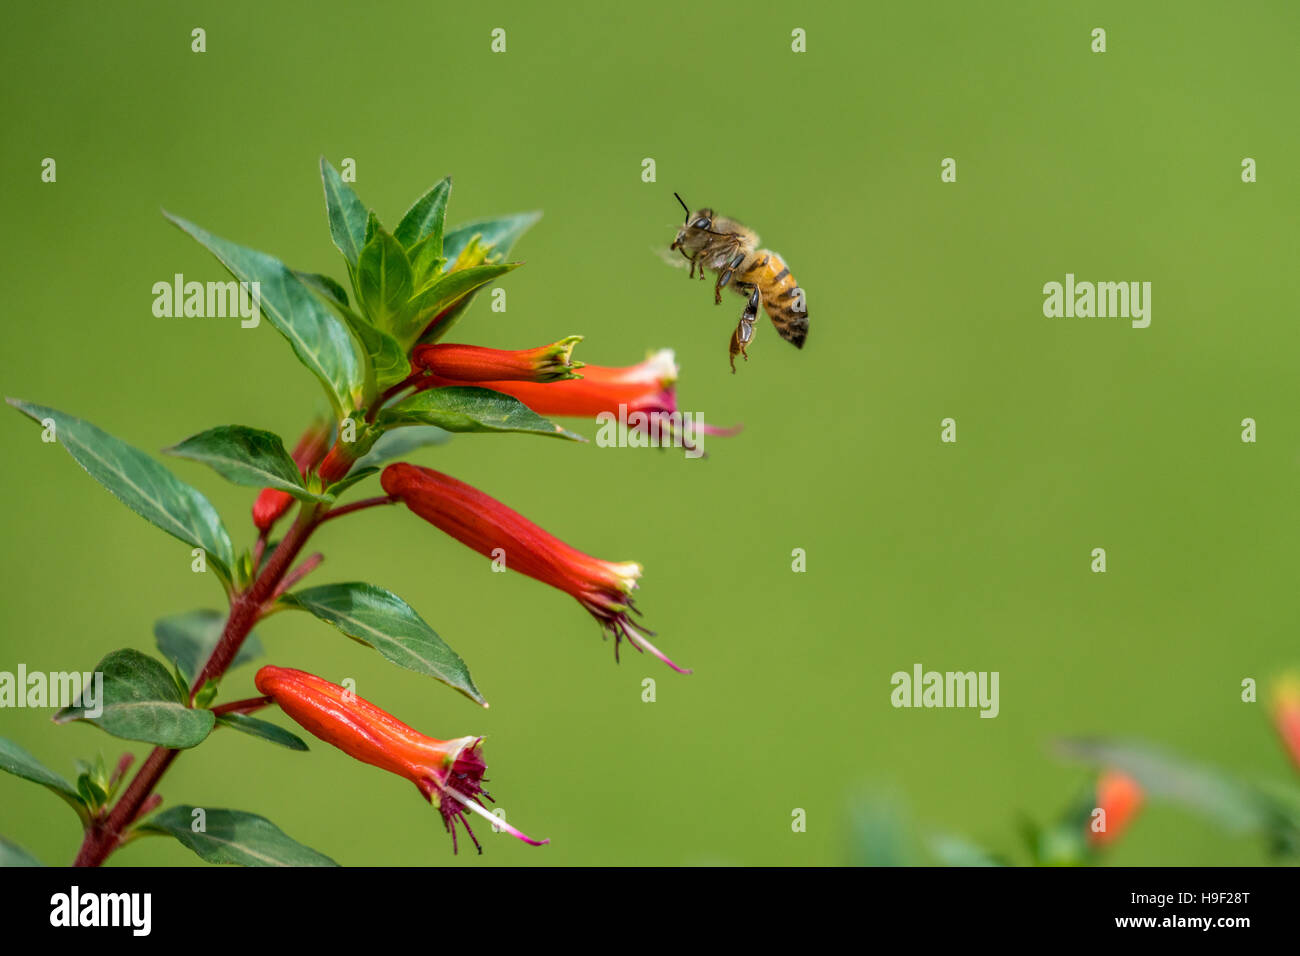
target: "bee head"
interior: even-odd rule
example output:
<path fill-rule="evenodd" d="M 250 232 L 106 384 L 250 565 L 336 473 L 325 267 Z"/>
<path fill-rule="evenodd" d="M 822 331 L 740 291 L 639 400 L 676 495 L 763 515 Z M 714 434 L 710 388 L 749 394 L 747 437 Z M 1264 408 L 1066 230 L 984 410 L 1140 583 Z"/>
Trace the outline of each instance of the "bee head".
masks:
<path fill-rule="evenodd" d="M 671 250 L 681 249 L 689 253 L 694 253 L 707 244 L 712 233 L 714 213 L 712 209 L 704 208 L 693 213 L 677 193 L 673 193 L 686 214 L 683 225 L 679 228 L 675 239 L 670 247 Z"/>

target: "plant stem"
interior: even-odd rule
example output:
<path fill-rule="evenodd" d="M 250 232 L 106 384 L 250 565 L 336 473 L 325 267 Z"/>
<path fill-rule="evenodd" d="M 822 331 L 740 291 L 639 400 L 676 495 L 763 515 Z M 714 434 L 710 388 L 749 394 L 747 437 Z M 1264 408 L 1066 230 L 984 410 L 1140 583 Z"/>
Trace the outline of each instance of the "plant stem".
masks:
<path fill-rule="evenodd" d="M 272 554 L 264 571 L 247 590 L 236 595 L 231 604 L 231 612 L 220 640 L 191 687 L 191 700 L 209 679 L 220 677 L 230 665 L 261 613 L 264 605 L 320 520 L 314 507 L 304 505 L 290 530 Z"/>
<path fill-rule="evenodd" d="M 155 785 L 180 751 L 156 746 L 151 752 L 139 771 L 106 818 L 95 822 L 87 829 L 85 838 L 73 865 L 79 867 L 99 866 L 118 845 L 124 830 L 133 822 Z"/>
<path fill-rule="evenodd" d="M 361 500 L 332 510 L 323 516 L 318 523 L 324 522 L 362 509 L 382 505 L 393 504 L 398 500 L 396 496 L 386 495 Z"/>
<path fill-rule="evenodd" d="M 191 704 L 194 696 L 208 680 L 220 678 L 234 659 L 248 634 L 261 615 L 264 606 L 322 518 L 317 506 L 304 504 L 290 530 L 274 551 L 265 568 L 247 589 L 236 593 L 232 599 L 228 618 L 220 640 L 194 682 L 190 692 Z M 91 823 L 73 866 L 99 866 L 122 842 L 126 830 L 140 814 L 156 785 L 180 751 L 159 746 L 153 749 L 108 815 Z"/>
<path fill-rule="evenodd" d="M 373 423 L 386 402 L 407 389 L 416 385 L 425 377 L 426 373 L 424 369 L 417 369 L 410 376 L 387 389 L 372 404 L 365 417 L 366 423 Z"/>
<path fill-rule="evenodd" d="M 214 715 L 219 716 L 226 714 L 248 714 L 267 706 L 273 702 L 273 698 L 266 696 L 252 698 L 231 702 L 212 708 Z"/>

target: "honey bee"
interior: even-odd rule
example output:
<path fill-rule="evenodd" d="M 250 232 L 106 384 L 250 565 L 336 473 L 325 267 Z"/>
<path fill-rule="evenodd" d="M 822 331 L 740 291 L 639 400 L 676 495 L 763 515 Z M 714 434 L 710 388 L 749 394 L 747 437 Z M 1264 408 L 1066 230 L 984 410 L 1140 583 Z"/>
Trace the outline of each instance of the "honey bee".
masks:
<path fill-rule="evenodd" d="M 801 349 L 807 337 L 809 321 L 804 294 L 781 257 L 775 252 L 758 248 L 759 238 L 757 234 L 734 220 L 714 215 L 713 209 L 705 208 L 693 213 L 677 193 L 673 193 L 687 214 L 669 250 L 679 250 L 690 263 L 690 276 L 704 279 L 706 268 L 715 272 L 715 304 L 722 304 L 722 289 L 730 283 L 736 292 L 748 300 L 731 338 L 729 355 L 732 372 L 736 371 L 734 360 L 738 353 L 747 361 L 746 347 L 751 343 L 759 306 L 763 306 L 781 337 Z"/>

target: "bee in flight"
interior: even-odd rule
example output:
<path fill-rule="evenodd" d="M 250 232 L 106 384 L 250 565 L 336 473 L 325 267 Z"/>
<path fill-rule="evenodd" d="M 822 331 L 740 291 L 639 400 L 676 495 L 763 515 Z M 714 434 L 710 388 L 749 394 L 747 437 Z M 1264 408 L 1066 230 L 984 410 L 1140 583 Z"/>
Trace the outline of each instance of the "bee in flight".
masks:
<path fill-rule="evenodd" d="M 759 305 L 763 306 L 782 338 L 801 349 L 807 337 L 809 321 L 804 294 L 781 257 L 775 252 L 758 248 L 759 235 L 736 221 L 715 215 L 712 209 L 705 208 L 693 213 L 677 193 L 673 193 L 687 214 L 669 250 L 679 250 L 690 263 L 690 277 L 694 277 L 698 268 L 700 278 L 704 280 L 706 268 L 716 273 L 715 304 L 721 304 L 723 288 L 730 284 L 736 292 L 748 300 L 730 342 L 730 364 L 735 373 L 734 357 L 739 354 L 747 360 L 746 346 L 752 341 Z"/>

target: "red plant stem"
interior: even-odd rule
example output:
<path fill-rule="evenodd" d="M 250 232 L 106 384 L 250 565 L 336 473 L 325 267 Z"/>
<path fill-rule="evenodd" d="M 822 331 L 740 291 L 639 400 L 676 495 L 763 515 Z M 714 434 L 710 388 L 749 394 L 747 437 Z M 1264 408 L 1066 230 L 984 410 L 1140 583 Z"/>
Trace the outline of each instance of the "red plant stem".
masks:
<path fill-rule="evenodd" d="M 268 706 L 273 702 L 273 698 L 266 696 L 252 698 L 231 702 L 212 708 L 214 715 L 219 716 L 226 714 L 248 714 Z"/>
<path fill-rule="evenodd" d="M 232 662 L 247 635 L 261 615 L 265 602 L 271 597 L 284 574 L 301 549 L 319 521 L 315 507 L 304 506 L 290 530 L 274 551 L 263 572 L 248 589 L 236 595 L 231 604 L 231 610 L 222 637 L 191 687 L 191 700 L 209 679 L 221 676 Z"/>
<path fill-rule="evenodd" d="M 266 603 L 322 518 L 314 505 L 304 505 L 290 530 L 274 551 L 265 568 L 247 589 L 235 593 L 231 601 L 230 612 L 221 638 L 191 687 L 190 701 L 209 679 L 219 678 L 230 665 L 251 629 L 260 617 Z M 73 866 L 99 866 L 121 843 L 126 830 L 141 814 L 156 784 L 181 751 L 160 746 L 153 749 L 108 815 L 91 822 Z"/>
<path fill-rule="evenodd" d="M 332 510 L 323 516 L 318 523 L 323 523 L 329 520 L 360 510 L 371 507 L 396 503 L 398 499 L 394 496 L 386 495 L 361 500 L 345 506 Z"/>
<path fill-rule="evenodd" d="M 92 822 L 73 865 L 80 867 L 98 866 L 119 845 L 123 831 L 135 820 L 153 788 L 180 751 L 155 746 L 131 783 L 106 818 Z"/>
<path fill-rule="evenodd" d="M 134 762 L 135 756 L 129 752 L 123 754 L 118 763 L 110 778 L 110 786 L 115 786 Z"/>
<path fill-rule="evenodd" d="M 386 390 L 373 402 L 365 417 L 366 423 L 373 423 L 386 402 L 403 391 L 416 385 L 426 374 L 423 369 L 417 369 L 412 374 L 402 381 L 397 383 Z"/>
<path fill-rule="evenodd" d="M 308 575 L 324 561 L 324 555 L 318 552 L 305 559 L 297 568 L 287 574 L 276 588 L 272 595 L 273 600 L 278 598 Z"/>

